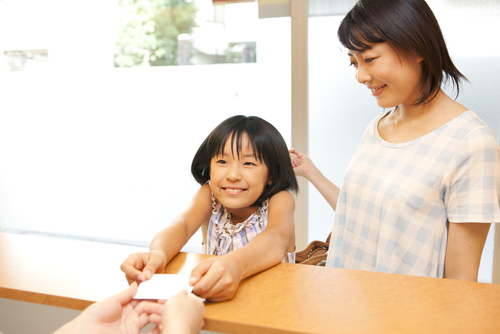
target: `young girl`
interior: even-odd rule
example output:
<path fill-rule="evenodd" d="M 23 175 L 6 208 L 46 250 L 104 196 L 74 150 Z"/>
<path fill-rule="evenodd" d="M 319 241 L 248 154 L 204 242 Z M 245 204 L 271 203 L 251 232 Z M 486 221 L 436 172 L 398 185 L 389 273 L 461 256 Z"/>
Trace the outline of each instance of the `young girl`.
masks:
<path fill-rule="evenodd" d="M 196 231 L 201 227 L 203 232 L 203 253 L 221 256 L 208 259 L 200 263 L 191 273 L 190 283 L 193 287 L 193 293 L 213 301 L 229 300 L 233 297 L 241 280 L 277 264 L 281 261 L 295 263 L 294 210 L 294 199 L 290 191 L 297 191 L 298 187 L 286 145 L 280 133 L 269 123 L 259 117 L 233 116 L 217 126 L 201 145 L 192 162 L 192 175 L 201 186 L 186 210 L 176 217 L 172 223 L 156 235 L 151 244 L 149 253 L 133 253 L 121 266 L 129 282 L 148 280 L 155 272 L 163 272 L 167 262 L 177 254 Z"/>
<path fill-rule="evenodd" d="M 369 89 L 380 107 L 386 109 L 368 125 L 361 143 L 349 165 L 340 189 L 324 177 L 308 157 L 292 149 L 291 153 L 296 174 L 306 177 L 320 192 L 336 212 L 327 262 L 327 266 L 434 277 L 444 277 L 475 281 L 485 240 L 491 223 L 500 222 L 500 149 L 491 130 L 473 112 L 446 95 L 439 86 L 448 80 L 459 90 L 459 82 L 465 78 L 453 64 L 437 21 L 425 0 L 360 0 L 342 21 L 338 30 L 339 41 L 347 48 L 350 62 L 355 69 L 357 81 Z"/>

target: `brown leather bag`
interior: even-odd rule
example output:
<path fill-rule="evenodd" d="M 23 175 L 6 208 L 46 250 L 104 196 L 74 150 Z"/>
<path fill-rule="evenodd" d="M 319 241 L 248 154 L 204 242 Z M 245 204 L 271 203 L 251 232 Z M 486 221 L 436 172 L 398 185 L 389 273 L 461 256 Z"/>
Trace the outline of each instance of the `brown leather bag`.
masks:
<path fill-rule="evenodd" d="M 325 266 L 328 253 L 329 245 L 330 241 L 331 233 L 327 236 L 326 242 L 316 240 L 311 242 L 305 249 L 299 252 L 296 252 L 296 259 L 295 263 L 299 264 L 312 265 Z"/>

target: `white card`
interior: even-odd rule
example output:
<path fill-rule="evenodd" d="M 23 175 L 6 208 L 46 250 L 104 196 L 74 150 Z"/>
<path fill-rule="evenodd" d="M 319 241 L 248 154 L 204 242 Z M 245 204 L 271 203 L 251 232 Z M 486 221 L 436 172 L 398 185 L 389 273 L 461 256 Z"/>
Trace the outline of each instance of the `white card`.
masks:
<path fill-rule="evenodd" d="M 170 274 L 155 274 L 148 280 L 143 282 L 139 285 L 137 293 L 133 299 L 168 299 L 182 290 L 187 290 L 189 294 L 192 290 L 194 288 L 188 284 L 190 275 Z"/>

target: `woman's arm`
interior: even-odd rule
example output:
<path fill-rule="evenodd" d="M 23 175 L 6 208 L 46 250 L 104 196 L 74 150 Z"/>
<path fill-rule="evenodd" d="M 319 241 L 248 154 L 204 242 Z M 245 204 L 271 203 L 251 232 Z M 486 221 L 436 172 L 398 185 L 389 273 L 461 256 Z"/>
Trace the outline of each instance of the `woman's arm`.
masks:
<path fill-rule="evenodd" d="M 310 182 L 311 182 L 326 200 L 335 212 L 340 189 L 323 175 L 321 172 L 308 157 L 292 148 L 289 150 L 295 174 L 298 176 L 303 176 Z"/>
<path fill-rule="evenodd" d="M 165 228 L 158 232 L 151 242 L 149 252 L 143 253 L 133 253 L 122 263 L 121 269 L 126 275 L 129 284 L 134 281 L 143 281 L 151 278 L 154 273 L 163 271 L 169 260 L 173 258 L 182 248 L 203 223 L 209 219 L 212 208 L 211 194 L 209 185 L 203 185 L 196 193 L 187 209 L 179 215 Z"/>
<path fill-rule="evenodd" d="M 292 195 L 287 191 L 282 191 L 271 198 L 268 208 L 269 221 L 266 229 L 255 237 L 249 244 L 240 249 L 221 257 L 207 259 L 201 262 L 191 273 L 190 284 L 194 285 L 193 293 L 203 298 L 207 298 L 211 301 L 223 301 L 231 299 L 235 294 L 241 280 L 280 263 L 289 250 L 293 251 L 294 243 L 294 223 L 293 218 L 295 203 Z"/>
<path fill-rule="evenodd" d="M 488 233 L 490 227 L 490 223 L 450 223 L 449 228 L 445 262 L 444 277 L 447 278 L 472 281 L 477 281 L 478 272 L 483 249 Z"/>

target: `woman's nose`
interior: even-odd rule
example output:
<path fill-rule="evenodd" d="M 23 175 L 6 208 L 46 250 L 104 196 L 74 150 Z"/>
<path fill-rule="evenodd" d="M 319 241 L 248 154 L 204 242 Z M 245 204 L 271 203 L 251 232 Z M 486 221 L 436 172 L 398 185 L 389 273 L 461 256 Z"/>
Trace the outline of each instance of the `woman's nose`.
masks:
<path fill-rule="evenodd" d="M 358 82 L 362 84 L 366 84 L 370 82 L 371 81 L 371 77 L 364 66 L 362 66 L 358 65 L 358 67 L 356 70 L 356 78 Z"/>

